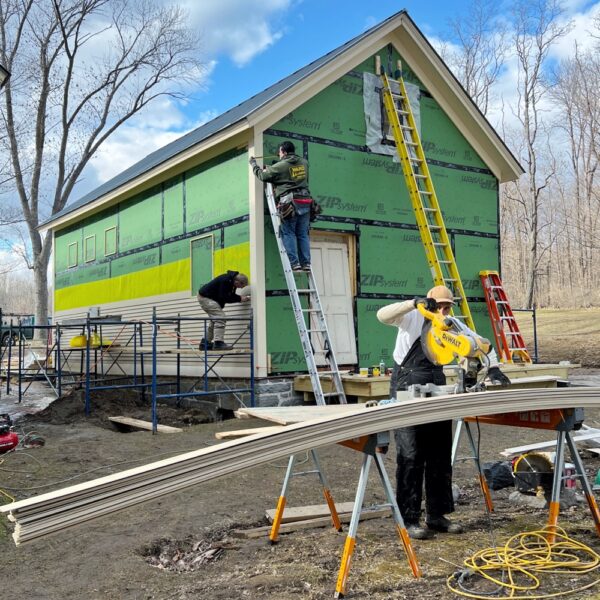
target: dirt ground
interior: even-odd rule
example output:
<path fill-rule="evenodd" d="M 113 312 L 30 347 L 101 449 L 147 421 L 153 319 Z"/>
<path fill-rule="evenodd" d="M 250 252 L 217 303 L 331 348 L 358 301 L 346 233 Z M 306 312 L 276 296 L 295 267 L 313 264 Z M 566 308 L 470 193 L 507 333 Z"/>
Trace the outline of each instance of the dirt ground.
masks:
<path fill-rule="evenodd" d="M 0 517 L 0 571 L 3 575 L 0 599 L 55 600 L 75 599 L 170 600 L 253 598 L 286 599 L 299 597 L 315 600 L 333 597 L 346 534 L 324 527 L 282 535 L 279 545 L 270 546 L 265 539 L 239 539 L 231 532 L 267 524 L 264 511 L 275 506 L 287 464 L 283 461 L 222 478 L 133 507 L 18 548 L 11 540 L 12 524 Z M 208 424 L 202 411 L 161 408 L 162 423 L 182 426 L 184 433 L 152 435 L 148 432 L 119 432 L 105 417 L 118 414 L 148 419 L 148 410 L 132 397 L 106 397 L 94 399 L 91 417 L 84 417 L 82 395 L 75 393 L 18 422 L 19 435 L 41 436 L 46 444 L 0 456 L 0 490 L 20 499 L 216 443 L 214 432 L 266 424 L 262 422 L 231 420 Z M 514 534 L 544 527 L 547 509 L 517 507 L 507 499 L 514 487 L 492 492 L 496 512 L 488 517 L 471 460 L 456 464 L 454 480 L 461 492 L 453 518 L 465 525 L 465 532 L 459 535 L 437 534 L 433 540 L 412 542 L 425 576 L 414 580 L 390 517 L 361 522 L 346 592 L 346 598 L 389 599 L 458 598 L 446 588 L 446 580 L 473 552 L 502 543 Z M 336 445 L 319 452 L 336 502 L 353 501 L 361 462 L 360 454 Z M 498 461 L 504 448 L 553 438 L 547 431 L 481 426 L 481 460 Z M 572 537 L 600 552 L 600 542 L 586 503 L 562 510 L 559 522 Z M 309 477 L 292 480 L 288 507 L 323 503 L 318 484 Z M 542 593 L 567 590 L 599 578 L 595 573 L 572 577 L 542 576 Z M 378 481 L 372 476 L 364 504 L 381 504 L 386 500 Z M 576 381 L 600 385 L 600 370 L 577 370 Z M 592 482 L 600 466 L 600 459 L 584 452 L 585 467 Z M 567 597 L 600 599 L 600 585 Z M 394 477 L 394 446 L 385 458 L 389 476 Z M 586 414 L 586 424 L 600 427 L 600 411 Z M 469 455 L 463 436 L 459 455 Z"/>

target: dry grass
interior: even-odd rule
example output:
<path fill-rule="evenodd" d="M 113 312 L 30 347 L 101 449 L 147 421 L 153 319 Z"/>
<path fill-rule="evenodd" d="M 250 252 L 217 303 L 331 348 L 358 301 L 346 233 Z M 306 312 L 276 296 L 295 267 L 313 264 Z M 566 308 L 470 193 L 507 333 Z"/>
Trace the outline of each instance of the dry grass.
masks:
<path fill-rule="evenodd" d="M 538 310 L 536 314 L 539 362 L 554 363 L 567 360 L 585 367 L 600 367 L 600 308 L 593 308 L 581 309 L 546 309 Z M 529 350 L 533 354 L 533 321 L 529 313 L 516 313 L 517 319 Z"/>

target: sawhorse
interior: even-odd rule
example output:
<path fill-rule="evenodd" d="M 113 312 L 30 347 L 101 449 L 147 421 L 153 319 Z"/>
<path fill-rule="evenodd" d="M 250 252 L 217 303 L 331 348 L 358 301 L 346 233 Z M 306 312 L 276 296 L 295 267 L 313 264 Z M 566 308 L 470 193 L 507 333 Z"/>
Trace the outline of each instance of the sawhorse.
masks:
<path fill-rule="evenodd" d="M 383 432 L 345 441 L 341 445 L 363 453 L 363 460 L 352 514 L 342 556 L 334 598 L 344 598 L 352 557 L 356 543 L 356 537 L 371 465 L 374 461 L 384 489 L 388 503 L 391 508 L 397 530 L 413 574 L 417 578 L 421 577 L 422 573 L 397 503 L 395 495 L 383 461 L 383 457 L 389 448 L 389 432 Z M 290 459 L 269 537 L 272 544 L 276 542 L 286 502 L 287 490 L 291 478 L 293 474 L 293 455 Z M 341 525 L 330 493 L 314 451 L 313 457 L 322 483 L 334 526 L 337 530 L 341 532 Z"/>
<path fill-rule="evenodd" d="M 484 495 L 489 508 L 491 501 L 487 484 L 481 470 L 478 453 L 469 426 L 469 421 L 476 421 L 480 423 L 540 429 L 554 430 L 557 434 L 557 442 L 555 456 L 551 499 L 549 504 L 548 527 L 550 531 L 549 542 L 553 542 L 560 510 L 560 499 L 563 477 L 565 444 L 568 446 L 571 458 L 582 486 L 598 534 L 600 537 L 600 512 L 581 459 L 570 433 L 580 426 L 584 419 L 584 412 L 582 408 L 573 409 L 554 409 L 543 411 L 527 411 L 485 416 L 476 418 L 472 417 L 465 419 L 463 425 L 467 433 L 482 480 L 485 485 Z M 452 459 L 453 463 L 461 432 L 461 428 L 457 426 L 453 446 Z"/>

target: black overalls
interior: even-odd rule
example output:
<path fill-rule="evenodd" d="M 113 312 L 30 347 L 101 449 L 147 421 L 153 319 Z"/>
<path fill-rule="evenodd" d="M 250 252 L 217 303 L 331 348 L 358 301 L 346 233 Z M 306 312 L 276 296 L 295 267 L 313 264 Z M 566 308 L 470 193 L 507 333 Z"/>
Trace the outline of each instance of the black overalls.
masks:
<path fill-rule="evenodd" d="M 453 511 L 451 451 L 452 445 L 452 421 L 444 421 L 413 426 L 395 430 L 395 439 L 397 452 L 396 489 L 397 501 L 402 515 L 407 525 L 419 523 L 423 488 L 424 479 L 427 518 L 437 518 Z M 397 390 L 406 390 L 410 385 L 431 383 L 442 386 L 446 383 L 442 366 L 435 366 L 424 354 L 419 336 L 400 365 L 395 364 L 390 383 L 390 397 L 395 398 Z"/>

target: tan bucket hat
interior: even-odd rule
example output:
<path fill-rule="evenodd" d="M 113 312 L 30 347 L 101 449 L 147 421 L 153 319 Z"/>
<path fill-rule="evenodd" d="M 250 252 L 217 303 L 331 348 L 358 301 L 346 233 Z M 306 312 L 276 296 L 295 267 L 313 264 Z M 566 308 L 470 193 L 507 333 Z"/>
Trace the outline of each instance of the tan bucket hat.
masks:
<path fill-rule="evenodd" d="M 451 290 L 445 286 L 441 285 L 432 288 L 428 291 L 427 296 L 429 298 L 433 298 L 436 302 L 441 303 L 449 303 L 453 305 L 455 304 L 454 300 L 454 296 Z"/>

